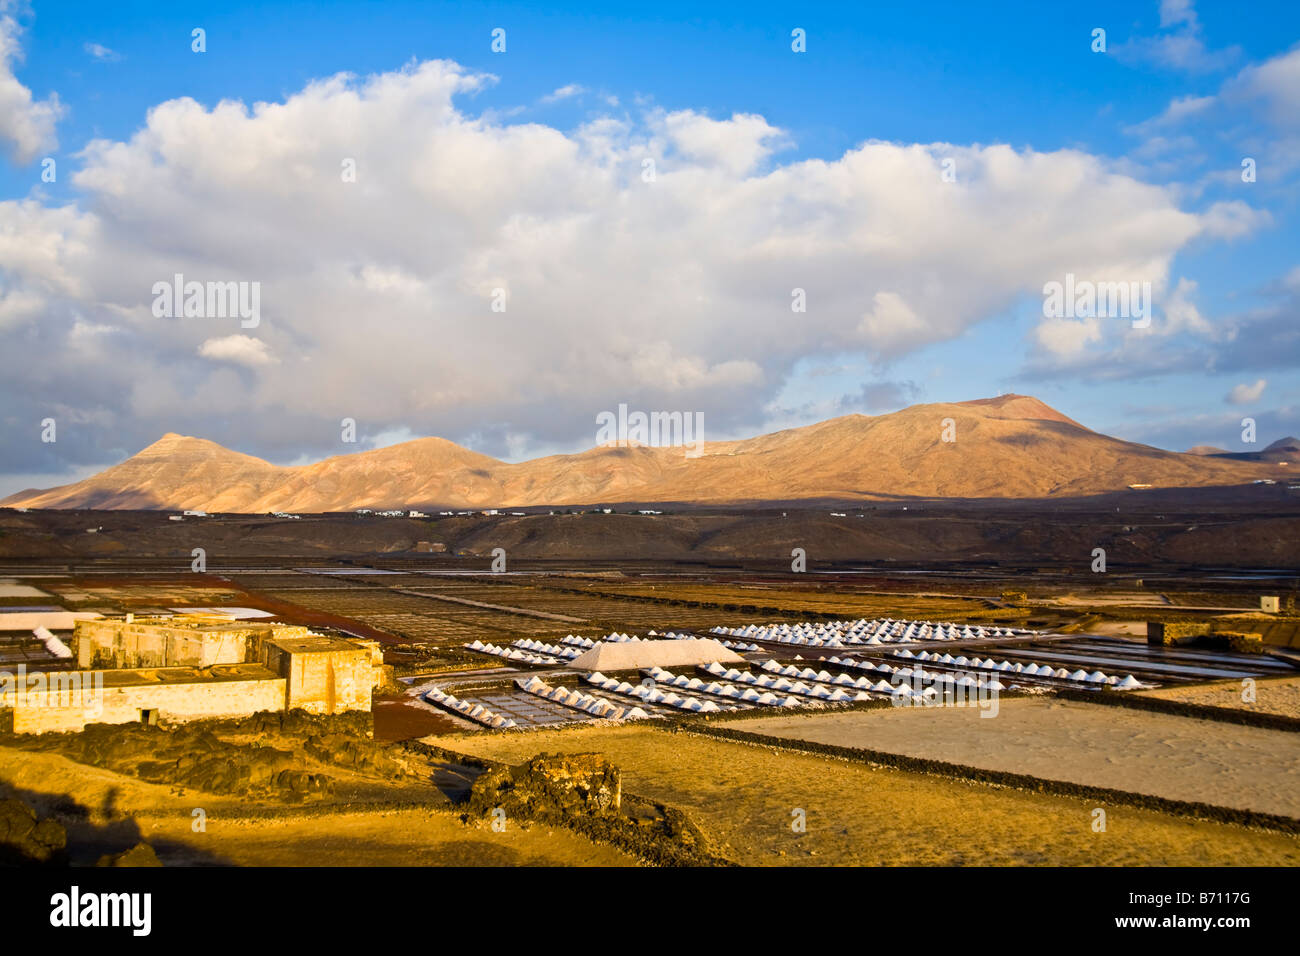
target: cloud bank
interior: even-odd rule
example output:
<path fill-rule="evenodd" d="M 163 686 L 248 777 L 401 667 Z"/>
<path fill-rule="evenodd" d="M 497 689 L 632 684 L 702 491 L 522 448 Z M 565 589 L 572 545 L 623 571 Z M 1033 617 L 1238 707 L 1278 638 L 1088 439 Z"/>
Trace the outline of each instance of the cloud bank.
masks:
<path fill-rule="evenodd" d="M 624 402 L 639 408 L 701 411 L 716 429 L 752 427 L 800 358 L 855 351 L 883 363 L 952 337 L 1040 293 L 1067 273 L 1172 287 L 1170 260 L 1190 240 L 1249 229 L 1250 210 L 1223 205 L 1201 215 L 1181 208 L 1173 191 L 1126 176 L 1104 159 L 1071 149 L 1045 153 L 1007 146 L 865 142 L 833 160 L 781 160 L 790 139 L 759 115 L 713 118 L 690 110 L 594 119 L 571 131 L 472 113 L 473 93 L 494 81 L 447 61 L 426 61 L 365 79 L 343 74 L 313 83 L 282 102 L 204 106 L 186 97 L 158 104 L 129 141 L 93 140 L 79 156 L 77 203 L 54 207 L 33 199 L 0 202 L 0 322 L 14 371 L 1 385 L 8 425 L 4 459 L 13 471 L 39 472 L 38 449 L 19 434 L 58 407 L 93 425 L 61 431 L 61 461 L 106 462 L 173 430 L 197 434 L 282 461 L 338 448 L 339 421 L 354 417 L 363 435 L 398 430 L 476 440 L 483 451 L 594 440 L 595 414 Z M 178 274 L 202 282 L 260 282 L 261 323 L 253 330 L 227 318 L 156 318 L 150 309 L 152 285 Z M 1112 332 L 1046 324 L 1037 340 L 1048 349 L 1074 353 Z M 792 311 L 797 290 L 803 290 L 806 311 Z"/>

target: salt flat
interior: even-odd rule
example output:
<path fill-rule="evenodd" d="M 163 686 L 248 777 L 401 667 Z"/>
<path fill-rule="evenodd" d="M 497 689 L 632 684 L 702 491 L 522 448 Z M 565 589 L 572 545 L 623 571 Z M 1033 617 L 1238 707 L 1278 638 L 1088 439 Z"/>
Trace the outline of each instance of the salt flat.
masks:
<path fill-rule="evenodd" d="M 749 732 L 853 748 L 870 749 L 1177 799 L 1300 817 L 1300 734 L 1150 713 L 1099 704 L 1023 698 L 1001 701 L 998 716 L 983 719 L 978 708 L 895 708 L 726 722 L 718 724 Z"/>
<path fill-rule="evenodd" d="M 10 579 L 0 580 L 0 599 L 32 598 L 37 599 L 50 597 L 49 593 L 32 586 L 18 583 Z"/>
<path fill-rule="evenodd" d="M 1276 714 L 1291 717 L 1300 717 L 1300 677 L 1287 677 L 1272 679 L 1259 679 L 1256 683 L 1254 701 L 1242 701 L 1243 688 L 1239 681 L 1227 681 L 1201 685 L 1169 687 L 1143 692 L 1142 696 L 1147 696 L 1196 704 Z"/>

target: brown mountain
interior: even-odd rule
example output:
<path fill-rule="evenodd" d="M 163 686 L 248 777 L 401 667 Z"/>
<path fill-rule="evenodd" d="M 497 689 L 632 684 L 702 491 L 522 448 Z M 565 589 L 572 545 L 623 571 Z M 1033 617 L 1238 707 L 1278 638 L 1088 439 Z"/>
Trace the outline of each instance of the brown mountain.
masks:
<path fill-rule="evenodd" d="M 1258 452 L 1232 452 L 1211 446 L 1197 446 L 1187 450 L 1187 454 L 1205 456 L 1228 460 L 1288 464 L 1293 460 L 1300 459 L 1300 439 L 1289 436 L 1273 442 Z M 1270 473 L 1267 477 L 1277 477 Z"/>
<path fill-rule="evenodd" d="M 216 512 L 324 512 L 366 507 L 468 508 L 663 502 L 717 503 L 774 502 L 818 499 L 851 501 L 901 497 L 954 498 L 1042 498 L 1080 496 L 1119 490 L 1133 484 L 1173 487 L 1243 484 L 1260 477 L 1289 477 L 1292 467 L 1176 453 L 1116 439 L 1090 430 L 1030 396 L 1010 395 L 961 403 L 917 405 L 883 416 L 850 415 L 740 441 L 706 443 L 699 455 L 687 456 L 682 448 L 606 446 L 512 465 L 437 438 L 425 438 L 376 450 L 337 456 L 306 466 L 280 467 L 203 440 L 170 434 L 119 465 L 75 484 L 11 496 L 0 504 L 35 508 L 200 509 Z M 949 419 L 954 441 L 942 440 Z"/>

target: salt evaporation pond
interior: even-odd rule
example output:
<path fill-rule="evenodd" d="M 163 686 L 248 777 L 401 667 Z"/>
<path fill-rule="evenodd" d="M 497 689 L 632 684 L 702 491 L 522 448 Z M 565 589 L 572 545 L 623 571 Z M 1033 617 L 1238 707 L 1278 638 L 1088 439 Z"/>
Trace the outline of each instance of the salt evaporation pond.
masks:
<path fill-rule="evenodd" d="M 1078 702 L 1020 698 L 1000 700 L 997 717 L 982 719 L 980 707 L 898 708 L 751 719 L 731 726 L 750 732 L 851 748 L 870 749 L 990 769 L 1030 774 L 1038 777 L 1291 816 L 1300 816 L 1300 734 Z"/>

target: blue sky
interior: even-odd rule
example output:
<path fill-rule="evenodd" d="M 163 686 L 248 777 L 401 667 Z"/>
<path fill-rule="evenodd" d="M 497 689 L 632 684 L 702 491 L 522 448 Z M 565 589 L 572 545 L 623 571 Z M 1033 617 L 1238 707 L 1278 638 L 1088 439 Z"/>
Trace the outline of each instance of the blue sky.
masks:
<path fill-rule="evenodd" d="M 1300 347 L 1294 333 L 1300 296 L 1300 5 L 1166 2 L 865 5 L 659 3 L 610 14 L 606 6 L 421 3 L 3 3 L 9 53 L 0 86 L 0 230 L 23 254 L 0 259 L 0 333 L 30 371 L 6 383 L 1 491 L 94 470 L 170 431 L 188 431 L 282 463 L 337 453 L 337 420 L 351 412 L 369 445 L 433 432 L 505 458 L 590 446 L 594 413 L 618 404 L 704 410 L 716 439 L 923 401 L 956 401 L 1012 391 L 1032 393 L 1093 428 L 1174 449 L 1207 442 L 1238 450 L 1241 417 L 1257 417 L 1263 442 L 1300 431 Z M 1155 332 L 1137 338 L 1116 319 L 1045 326 L 1037 271 L 1016 269 L 1015 253 L 1059 245 L 1036 270 L 1156 283 Z M 269 322 L 253 332 L 149 326 L 147 288 L 172 273 L 176 270 L 263 281 Z M 789 236 L 808 286 L 810 314 L 786 335 L 752 313 L 774 234 L 799 218 L 801 202 L 818 223 Z M 903 172 L 896 207 L 875 177 L 954 152 L 961 198 L 950 213 Z M 607 207 L 639 203 L 635 174 L 611 184 L 641 152 L 659 160 L 669 201 L 608 218 Z M 344 206 L 319 169 L 348 154 L 354 130 L 367 206 Z M 503 282 L 527 326 L 497 324 L 455 297 Z M 327 261 L 360 277 L 372 300 L 309 291 L 308 273 Z M 584 254 L 621 229 L 643 237 L 620 248 L 665 261 L 627 270 Z M 380 356 L 354 350 L 357 324 L 373 328 L 366 339 L 409 354 L 372 380 L 343 370 L 349 360 L 376 374 Z M 519 228 L 564 246 L 531 276 Z M 64 428 L 55 446 L 31 447 L 46 413 Z M 457 151 L 458 184 L 424 179 Z M 474 154 L 499 149 L 499 165 L 476 179 Z M 291 117 L 258 116 L 254 103 L 294 104 Z M 579 360 L 611 366 L 607 380 L 578 373 Z M 343 72 L 353 77 L 313 98 L 304 91 Z M 358 247 L 327 233 L 348 216 Z M 267 243 L 249 262 L 239 251 L 246 235 Z M 491 30 L 506 29 L 506 53 L 491 52 Z M 57 160 L 57 181 L 41 183 L 43 158 Z M 807 31 L 807 52 L 790 50 L 793 28 Z M 436 77 L 419 71 L 429 60 L 455 64 Z M 191 51 L 192 28 L 206 30 L 206 52 Z M 1255 159 L 1257 180 L 1241 182 L 1242 158 Z M 590 310 L 575 290 L 589 267 Z M 241 115 L 221 119 L 219 102 L 238 101 Z M 1106 30 L 1106 52 L 1092 51 L 1094 28 Z M 175 380 L 139 385 L 162 367 Z M 94 354 L 119 372 L 98 378 Z M 865 218 L 871 234 L 844 239 Z M 665 311 L 691 313 L 659 327 Z M 290 394 L 284 378 L 312 383 Z"/>

